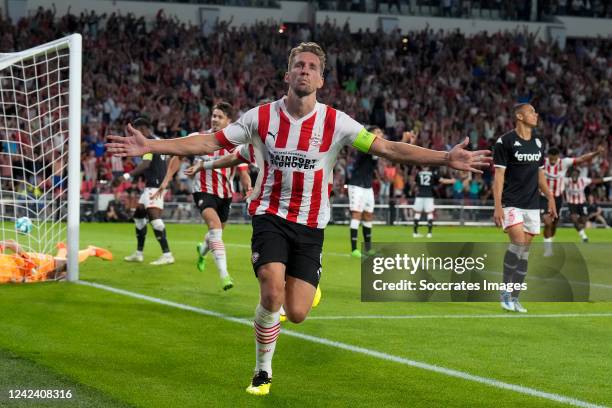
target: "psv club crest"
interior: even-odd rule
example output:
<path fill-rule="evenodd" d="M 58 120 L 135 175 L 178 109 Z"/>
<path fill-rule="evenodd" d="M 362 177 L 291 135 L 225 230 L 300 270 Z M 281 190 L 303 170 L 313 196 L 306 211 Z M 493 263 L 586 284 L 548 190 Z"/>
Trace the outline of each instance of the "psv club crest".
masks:
<path fill-rule="evenodd" d="M 315 147 L 320 145 L 322 140 L 322 136 L 320 132 L 313 132 L 312 136 L 310 140 L 310 145 Z"/>

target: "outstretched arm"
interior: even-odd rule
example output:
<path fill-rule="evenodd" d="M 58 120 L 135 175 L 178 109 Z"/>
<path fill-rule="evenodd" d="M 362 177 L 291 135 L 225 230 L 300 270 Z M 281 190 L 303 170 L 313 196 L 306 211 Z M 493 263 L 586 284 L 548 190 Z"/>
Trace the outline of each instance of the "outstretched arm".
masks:
<path fill-rule="evenodd" d="M 612 176 L 607 176 L 609 177 L 599 178 L 595 178 L 591 179 L 591 184 L 595 184 L 606 183 L 612 181 Z"/>
<path fill-rule="evenodd" d="M 590 152 L 580 156 L 575 159 L 574 162 L 575 165 L 583 163 L 589 161 L 595 157 L 603 153 L 604 149 L 600 147 L 595 151 L 591 152 Z"/>
<path fill-rule="evenodd" d="M 446 166 L 460 170 L 465 170 L 477 173 L 483 173 L 478 167 L 489 167 L 491 160 L 488 156 L 492 153 L 488 150 L 481 150 L 472 152 L 465 149 L 469 141 L 467 137 L 463 142 L 453 147 L 449 152 L 432 150 L 405 143 L 397 142 L 393 142 L 377 137 L 371 145 L 368 153 L 383 157 L 395 163 L 438 166 Z"/>
<path fill-rule="evenodd" d="M 15 253 L 16 253 L 20 255 L 26 254 L 25 253 L 18 243 L 13 240 L 8 240 L 4 241 L 0 241 L 0 248 L 4 249 L 0 252 L 2 252 L 6 249 L 10 250 Z"/>
<path fill-rule="evenodd" d="M 108 138 L 111 142 L 106 144 L 108 151 L 119 157 L 140 156 L 149 153 L 166 154 L 178 156 L 201 155 L 211 153 L 224 147 L 213 133 L 195 133 L 189 136 L 181 138 L 164 140 L 148 139 L 139 131 L 129 124 L 126 128 L 126 137 L 115 135 L 109 135 Z"/>

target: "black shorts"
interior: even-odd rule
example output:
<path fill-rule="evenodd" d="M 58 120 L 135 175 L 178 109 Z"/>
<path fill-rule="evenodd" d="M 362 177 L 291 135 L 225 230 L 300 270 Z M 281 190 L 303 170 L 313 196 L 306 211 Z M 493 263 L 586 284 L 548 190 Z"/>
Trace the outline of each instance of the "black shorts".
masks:
<path fill-rule="evenodd" d="M 252 220 L 253 233 L 252 238 L 252 262 L 256 277 L 258 267 L 271 262 L 279 262 L 286 265 L 286 274 L 309 283 L 317 288 L 321 272 L 322 249 L 324 237 L 324 230 L 310 227 L 288 221 L 277 216 L 265 214 L 254 216 Z"/>
<path fill-rule="evenodd" d="M 548 213 L 548 199 L 544 196 L 540 195 L 540 215 L 544 215 Z M 555 197 L 555 202 L 556 206 L 557 214 L 559 214 L 562 206 L 563 206 L 563 196 L 561 195 Z"/>
<path fill-rule="evenodd" d="M 588 216 L 588 207 L 586 203 L 582 204 L 568 204 L 570 212 L 570 214 L 576 214 L 581 217 L 585 217 Z"/>
<path fill-rule="evenodd" d="M 224 199 L 212 194 L 201 192 L 193 193 L 194 202 L 201 213 L 207 208 L 213 208 L 217 213 L 221 222 L 224 223 L 228 220 L 229 214 L 232 199 L 228 198 Z"/>

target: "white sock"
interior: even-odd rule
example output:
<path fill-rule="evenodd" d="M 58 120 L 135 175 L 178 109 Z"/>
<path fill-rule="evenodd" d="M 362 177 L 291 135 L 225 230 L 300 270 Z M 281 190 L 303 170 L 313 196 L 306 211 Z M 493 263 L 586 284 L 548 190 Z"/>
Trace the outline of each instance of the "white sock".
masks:
<path fill-rule="evenodd" d="M 227 260 L 226 256 L 225 247 L 222 238 L 222 229 L 213 229 L 208 232 L 210 250 L 213 254 L 214 260 L 218 270 L 220 278 L 222 279 L 228 276 L 227 265 Z"/>
<path fill-rule="evenodd" d="M 582 229 L 578 232 L 580 237 L 584 239 L 588 237 L 587 236 L 584 230 L 585 229 Z"/>
<path fill-rule="evenodd" d="M 208 244 L 209 236 L 209 234 L 211 233 L 207 232 L 204 237 L 204 239 L 202 243 L 202 248 L 200 252 L 201 256 L 206 256 L 210 249 Z"/>
<path fill-rule="evenodd" d="M 545 251 L 550 251 L 552 250 L 553 238 L 551 237 L 549 238 L 543 238 L 544 246 Z"/>
<path fill-rule="evenodd" d="M 286 313 L 284 309 L 284 307 L 282 304 L 281 307 L 279 311 L 279 314 L 282 315 L 286 315 Z"/>
<path fill-rule="evenodd" d="M 255 372 L 262 370 L 266 371 L 271 378 L 272 376 L 272 360 L 275 349 L 277 339 L 280 333 L 280 313 L 268 311 L 260 304 L 258 304 L 255 311 L 254 327 L 255 331 L 256 349 L 256 363 Z"/>

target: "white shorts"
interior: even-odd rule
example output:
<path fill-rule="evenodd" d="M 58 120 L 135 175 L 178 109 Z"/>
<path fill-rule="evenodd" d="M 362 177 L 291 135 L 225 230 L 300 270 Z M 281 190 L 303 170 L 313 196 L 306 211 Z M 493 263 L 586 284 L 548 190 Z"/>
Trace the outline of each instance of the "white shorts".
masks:
<path fill-rule="evenodd" d="M 156 208 L 163 209 L 164 205 L 163 196 L 160 197 L 153 200 L 151 197 L 158 189 L 156 188 L 152 188 L 146 187 L 141 195 L 139 200 L 139 204 L 143 204 L 147 208 L 152 208 L 150 207 Z"/>
<path fill-rule="evenodd" d="M 374 193 L 372 188 L 366 188 L 352 185 L 348 185 L 349 207 L 350 211 L 360 212 L 364 212 L 373 213 L 374 209 Z"/>
<path fill-rule="evenodd" d="M 434 206 L 434 201 L 433 197 L 416 197 L 415 200 L 413 208 L 415 212 L 420 213 L 424 212 L 426 213 L 430 213 L 434 212 L 435 207 Z"/>
<path fill-rule="evenodd" d="M 523 230 L 532 235 L 538 235 L 540 232 L 540 214 L 539 209 L 521 209 L 514 207 L 508 207 L 504 208 L 503 207 L 504 217 L 502 225 L 504 230 L 514 225 L 523 224 Z"/>

